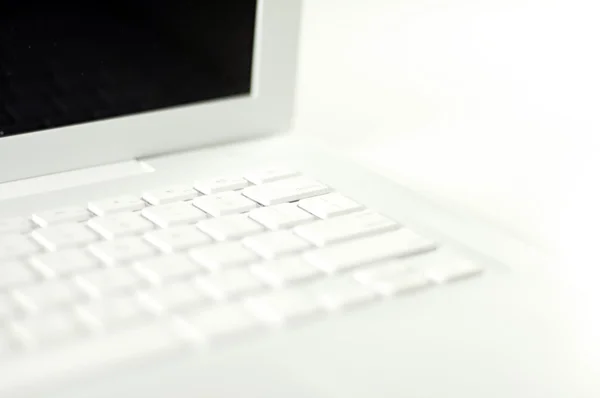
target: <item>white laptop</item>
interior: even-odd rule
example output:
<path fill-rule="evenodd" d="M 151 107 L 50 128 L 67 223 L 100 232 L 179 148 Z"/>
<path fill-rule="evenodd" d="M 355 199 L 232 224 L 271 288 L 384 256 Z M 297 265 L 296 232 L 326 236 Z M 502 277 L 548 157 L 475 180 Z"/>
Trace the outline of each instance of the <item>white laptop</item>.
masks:
<path fill-rule="evenodd" d="M 88 398 L 123 397 L 165 398 L 298 397 L 599 397 L 592 370 L 569 344 L 571 335 L 556 325 L 567 324 L 546 298 L 553 296 L 544 279 L 544 267 L 526 246 L 487 227 L 443 212 L 383 177 L 329 150 L 315 148 L 294 137 L 263 137 L 287 131 L 292 119 L 301 0 L 141 1 L 71 3 L 17 0 L 0 2 L 0 397 Z"/>

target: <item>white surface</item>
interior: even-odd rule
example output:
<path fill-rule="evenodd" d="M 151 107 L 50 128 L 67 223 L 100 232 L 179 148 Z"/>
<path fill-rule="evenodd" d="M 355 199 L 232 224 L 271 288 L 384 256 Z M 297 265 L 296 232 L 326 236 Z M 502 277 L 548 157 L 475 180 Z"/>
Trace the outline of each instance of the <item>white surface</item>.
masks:
<path fill-rule="evenodd" d="M 454 218 L 354 165 L 326 156 L 295 159 L 295 167 L 308 172 L 360 202 L 440 238 L 448 236 L 478 248 L 509 265 L 510 272 L 501 264 L 485 260 L 490 269 L 479 281 L 432 290 L 403 299 L 384 301 L 362 312 L 344 314 L 309 327 L 290 330 L 223 351 L 174 358 L 132 373 L 115 369 L 104 379 L 93 379 L 45 396 L 76 397 L 116 397 L 129 390 L 128 396 L 164 397 L 180 391 L 182 396 L 233 397 L 243 390 L 248 397 L 363 397 L 367 396 L 478 397 L 597 397 L 600 391 L 596 371 L 600 354 L 597 309 L 597 278 L 581 272 L 589 262 L 581 261 L 566 270 L 551 269 L 532 260 L 517 243 L 500 238 L 496 231 L 487 229 L 467 218 Z M 320 60 L 321 70 L 335 72 L 312 84 L 323 86 L 322 96 L 304 97 L 299 127 L 317 135 L 327 131 L 352 150 L 368 145 L 380 146 L 393 129 L 407 139 L 397 152 L 404 155 L 413 179 L 398 177 L 408 185 L 416 184 L 444 196 L 452 197 L 452 189 L 440 189 L 440 181 L 455 177 L 451 169 L 468 151 L 457 152 L 465 143 L 456 134 L 445 141 L 448 159 L 442 167 L 417 148 L 429 149 L 427 137 L 445 134 L 452 126 L 462 135 L 465 124 L 434 121 L 432 126 L 404 126 L 388 115 L 399 115 L 392 102 L 375 102 L 369 97 L 355 107 L 344 107 L 357 97 L 329 97 L 328 80 L 344 82 L 355 66 L 336 54 L 332 45 Z M 285 160 L 293 161 L 293 155 L 265 143 L 149 160 L 158 173 L 97 186 L 97 192 L 80 188 L 44 195 L 44 203 L 51 208 L 66 201 L 86 203 L 100 193 L 110 196 L 189 178 L 189 169 L 206 178 L 213 170 L 234 171 L 265 160 L 265 154 L 281 154 Z M 100 341 L 92 348 L 80 347 L 65 353 L 57 363 L 53 351 L 32 365 L 22 362 L 3 370 L 7 383 L 21 383 L 33 375 L 43 375 L 48 364 L 58 371 L 73 372 L 73 366 L 88 368 L 91 357 L 110 363 L 131 352 L 146 353 L 169 345 L 161 330 L 156 330 L 159 345 L 146 334 L 131 333 L 126 337 Z M 322 0 L 324 5 L 306 25 L 318 29 L 320 18 L 328 23 L 328 31 L 334 36 L 354 31 L 353 26 L 332 30 L 331 16 L 354 15 L 350 22 L 367 22 L 371 18 L 354 3 Z M 35 197 L 6 203 L 0 214 L 24 213 L 40 205 Z M 402 6 L 409 3 L 375 1 L 371 3 L 384 19 L 393 20 L 389 6 Z M 499 183 L 491 183 L 479 188 L 480 204 L 489 207 L 490 187 Z M 215 333 L 229 332 L 248 325 L 233 318 Z M 318 117 L 302 120 L 308 105 L 320 109 Z M 385 85 L 381 82 L 370 89 L 355 76 L 366 92 L 377 93 Z M 414 14 L 426 16 L 436 8 L 425 9 L 419 1 Z M 386 98 L 410 97 L 414 96 L 391 90 Z M 366 135 L 363 120 L 378 124 Z M 468 177 L 462 186 L 480 186 Z M 374 22 L 373 30 L 383 29 L 387 24 Z M 489 173 L 474 176 L 487 183 Z M 325 35 L 321 36 L 324 50 L 330 43 Z M 485 153 L 481 138 L 476 154 Z M 465 200 L 460 189 L 455 198 Z M 481 156 L 481 163 L 492 156 Z M 395 20 L 386 26 L 397 27 Z M 196 321 L 201 327 L 205 319 Z M 438 150 L 435 156 L 446 155 Z"/>
<path fill-rule="evenodd" d="M 248 397 L 324 397 L 405 396 L 446 397 L 450 395 L 473 397 L 539 396 L 550 397 L 597 397 L 600 388 L 593 367 L 600 351 L 593 318 L 577 299 L 587 302 L 586 297 L 569 295 L 563 298 L 555 283 L 555 275 L 545 272 L 539 263 L 522 246 L 467 218 L 456 218 L 439 211 L 400 187 L 343 159 L 279 139 L 146 160 L 156 169 L 155 173 L 97 185 L 93 191 L 86 187 L 45 194 L 42 202 L 50 208 L 89 202 L 99 196 L 117 196 L 190 180 L 190 170 L 194 170 L 194 178 L 205 178 L 216 172 L 235 175 L 253 165 L 285 161 L 294 169 L 301 170 L 361 203 L 408 225 L 423 235 L 459 248 L 467 245 L 500 260 L 501 264 L 471 253 L 489 269 L 478 281 L 440 288 L 402 298 L 384 300 L 361 312 L 330 314 L 327 319 L 307 327 L 294 328 L 219 350 L 204 351 L 196 355 L 188 352 L 155 362 L 151 361 L 129 373 L 127 362 L 107 371 L 106 378 L 89 377 L 77 383 L 48 390 L 42 380 L 49 378 L 48 368 L 66 376 L 75 375 L 75 370 L 92 370 L 94 364 L 121 360 L 134 350 L 138 355 L 155 349 L 146 336 L 130 345 L 126 340 L 118 340 L 126 348 L 116 351 L 108 337 L 100 337 L 93 349 L 81 345 L 60 353 L 61 361 L 55 361 L 57 351 L 49 351 L 34 361 L 25 360 L 0 366 L 4 375 L 2 387 L 27 385 L 34 389 L 44 389 L 44 397 L 71 397 L 145 396 L 149 398 L 177 395 L 183 398 L 200 396 L 233 397 L 244 391 Z M 95 281 L 76 280 L 92 295 L 99 288 L 110 289 L 128 281 L 127 275 L 110 274 Z M 4 203 L 0 214 L 24 214 L 40 206 L 40 197 L 30 197 Z M 457 365 L 457 358 L 476 372 L 465 377 L 465 367 Z M 27 383 L 32 377 L 41 379 L 39 383 Z M 165 347 L 165 339 L 159 339 L 158 347 Z M 307 314 L 301 310 L 292 314 Z"/>
<path fill-rule="evenodd" d="M 405 185 L 435 198 L 455 211 L 479 215 L 530 241 L 551 247 L 565 244 L 564 230 L 570 235 L 590 232 L 586 225 L 597 224 L 597 195 L 594 182 L 600 162 L 595 160 L 600 141 L 597 111 L 600 107 L 600 60 L 596 50 L 600 29 L 597 2 L 578 0 L 377 0 L 367 1 L 329 0 L 306 0 L 301 62 L 299 111 L 295 131 L 351 151 Z"/>
<path fill-rule="evenodd" d="M 105 165 L 83 169 L 59 173 L 47 176 L 30 178 L 6 183 L 2 183 L 0 178 L 0 200 L 5 200 L 43 193 L 52 190 L 57 191 L 83 185 L 90 185 L 96 183 L 153 172 L 152 168 L 141 162 L 130 160 L 124 162 Z M 0 157 L 0 165 L 7 168 L 16 168 L 18 165 Z"/>

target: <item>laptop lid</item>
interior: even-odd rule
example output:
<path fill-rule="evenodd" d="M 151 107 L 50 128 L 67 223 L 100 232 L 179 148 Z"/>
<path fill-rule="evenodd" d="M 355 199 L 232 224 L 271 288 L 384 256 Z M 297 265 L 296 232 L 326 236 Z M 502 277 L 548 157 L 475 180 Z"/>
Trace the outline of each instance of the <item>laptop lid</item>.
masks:
<path fill-rule="evenodd" d="M 112 0 L 81 2 L 30 0 L 0 0 L 0 182 L 71 169 L 174 151 L 281 131 L 287 127 L 292 113 L 300 7 L 300 0 L 285 1 L 271 0 L 172 0 L 168 2 L 157 0 Z"/>

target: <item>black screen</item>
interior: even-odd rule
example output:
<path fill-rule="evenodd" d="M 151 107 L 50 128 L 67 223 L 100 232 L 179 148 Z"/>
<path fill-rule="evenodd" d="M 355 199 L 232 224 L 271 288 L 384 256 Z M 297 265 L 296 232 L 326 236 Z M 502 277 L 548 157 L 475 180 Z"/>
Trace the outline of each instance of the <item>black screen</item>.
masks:
<path fill-rule="evenodd" d="M 0 0 L 0 137 L 63 126 L 248 93 L 250 93 L 256 8 L 256 0 L 104 0 L 69 2 L 62 0 Z"/>

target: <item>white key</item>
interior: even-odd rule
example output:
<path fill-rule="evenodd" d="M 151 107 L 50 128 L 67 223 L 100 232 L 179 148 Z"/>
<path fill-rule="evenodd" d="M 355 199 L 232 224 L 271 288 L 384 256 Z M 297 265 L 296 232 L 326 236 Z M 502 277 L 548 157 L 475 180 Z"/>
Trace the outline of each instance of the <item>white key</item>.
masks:
<path fill-rule="evenodd" d="M 36 213 L 32 215 L 32 220 L 41 227 L 48 227 L 52 225 L 68 223 L 76 223 L 86 221 L 92 217 L 92 215 L 86 208 L 78 207 L 67 207 L 65 208 L 55 209 Z"/>
<path fill-rule="evenodd" d="M 20 234 L 28 232 L 33 229 L 33 225 L 31 221 L 27 218 L 23 217 L 13 217 L 15 218 L 4 219 L 0 219 L 0 236 L 4 235 L 13 234 Z"/>
<path fill-rule="evenodd" d="M 111 214 L 123 212 L 130 212 L 142 210 L 146 207 L 146 203 L 139 197 L 131 195 L 126 195 L 118 197 L 103 199 L 104 200 L 95 201 L 88 204 L 88 209 L 98 216 L 105 216 Z"/>
<path fill-rule="evenodd" d="M 221 216 L 246 212 L 258 207 L 257 203 L 254 202 L 236 192 L 226 192 L 222 193 L 200 197 L 193 201 L 194 206 L 216 217 Z"/>
<path fill-rule="evenodd" d="M 11 261 L 7 262 L 0 262 L 0 291 L 2 291 L 13 287 L 30 283 L 36 280 L 36 274 L 24 262 L 16 261 Z"/>
<path fill-rule="evenodd" d="M 102 261 L 109 265 L 113 265 L 121 263 L 125 263 L 151 256 L 156 254 L 155 248 L 141 238 L 137 237 L 128 237 L 110 241 L 97 243 L 90 246 L 90 251 Z"/>
<path fill-rule="evenodd" d="M 196 280 L 202 290 L 212 297 L 218 300 L 222 300 L 230 298 L 244 295 L 258 291 L 265 287 L 248 269 L 233 269 L 201 277 Z"/>
<path fill-rule="evenodd" d="M 372 290 L 352 279 L 344 277 L 345 278 L 323 280 L 316 285 L 309 287 L 310 291 L 314 294 L 319 302 L 328 310 L 335 310 L 364 303 L 376 299 L 376 294 Z"/>
<path fill-rule="evenodd" d="M 333 193 L 303 200 L 298 203 L 299 207 L 322 219 L 326 219 L 343 215 L 362 210 L 364 207 L 356 202 L 338 193 Z"/>
<path fill-rule="evenodd" d="M 50 251 L 56 251 L 69 248 L 84 246 L 99 240 L 100 238 L 94 231 L 84 224 L 63 224 L 35 230 L 32 234 L 32 237 L 40 244 Z"/>
<path fill-rule="evenodd" d="M 206 214 L 191 204 L 186 202 L 179 202 L 181 203 L 176 203 L 153 207 L 150 207 L 142 211 L 143 216 L 150 220 L 161 227 L 166 228 L 179 225 L 193 224 L 203 219 L 208 218 Z"/>
<path fill-rule="evenodd" d="M 229 243 L 221 243 L 205 247 L 206 248 L 193 249 L 190 253 L 193 259 L 205 267 L 211 270 L 216 271 L 221 269 L 234 267 L 244 265 L 252 262 L 258 260 L 258 256 L 250 250 L 244 247 L 241 243 L 235 242 Z"/>
<path fill-rule="evenodd" d="M 143 199 L 153 205 L 161 205 L 176 202 L 190 200 L 200 195 L 192 186 L 184 185 L 177 185 L 165 188 L 149 191 L 143 194 Z"/>
<path fill-rule="evenodd" d="M 195 188 L 201 192 L 208 195 L 217 193 L 237 190 L 242 189 L 250 185 L 246 179 L 237 177 L 223 177 L 217 178 L 211 180 L 201 181 L 195 184 Z"/>
<path fill-rule="evenodd" d="M 245 301 L 246 307 L 250 310 L 260 319 L 268 323 L 280 324 L 311 316 L 317 315 L 321 309 L 320 303 L 311 295 L 306 292 L 295 290 L 287 290 L 269 293 L 263 296 L 250 298 Z"/>
<path fill-rule="evenodd" d="M 262 280 L 273 287 L 279 288 L 287 285 L 304 281 L 316 278 L 323 274 L 320 270 L 309 264 L 300 257 L 294 256 L 258 264 L 251 267 L 251 271 Z"/>
<path fill-rule="evenodd" d="M 77 310 L 82 319 L 93 329 L 99 328 L 108 329 L 125 325 L 130 325 L 151 316 L 151 312 L 143 306 L 141 301 L 135 296 L 123 296 L 119 297 L 113 297 L 84 304 L 78 307 Z"/>
<path fill-rule="evenodd" d="M 148 279 L 152 284 L 159 284 L 165 281 L 170 281 L 174 279 L 185 279 L 205 272 L 205 270 L 188 256 L 184 254 L 172 254 L 167 256 L 154 257 L 135 264 L 135 269 Z"/>
<path fill-rule="evenodd" d="M 397 223 L 373 211 L 368 210 L 361 212 L 347 215 L 327 220 L 318 221 L 310 224 L 297 227 L 294 231 L 300 236 L 308 240 L 318 246 L 324 246 L 333 243 L 378 234 L 400 228 Z"/>
<path fill-rule="evenodd" d="M 116 239 L 122 237 L 133 235 L 140 235 L 154 229 L 154 224 L 138 213 L 122 213 L 101 217 L 97 217 L 90 220 L 88 226 L 107 239 Z"/>
<path fill-rule="evenodd" d="M 70 339 L 82 333 L 84 328 L 73 313 L 65 311 L 66 312 L 59 312 L 45 313 L 39 316 L 31 317 L 18 321 L 13 322 L 9 326 L 13 333 L 24 346 L 33 347 L 44 343 Z"/>
<path fill-rule="evenodd" d="M 367 264 L 373 263 L 390 259 L 396 257 L 403 257 L 436 249 L 435 244 L 429 240 L 424 238 L 405 228 L 400 230 L 373 237 L 369 237 L 324 248 L 311 251 L 305 254 L 305 259 L 315 266 L 329 273 L 333 273 L 343 271 Z"/>
<path fill-rule="evenodd" d="M 276 231 L 247 238 L 243 240 L 243 244 L 250 248 L 266 259 L 273 259 L 285 255 L 302 251 L 307 249 L 313 247 L 310 243 L 294 234 L 290 231 Z"/>
<path fill-rule="evenodd" d="M 394 259 L 373 265 L 373 267 L 358 271 L 353 274 L 354 279 L 365 285 L 370 287 L 379 293 L 386 296 L 410 292 L 428 287 L 431 283 L 425 274 L 426 266 L 436 263 L 429 260 L 437 258 L 436 252 L 434 252 L 413 257 Z"/>
<path fill-rule="evenodd" d="M 245 177 L 245 178 L 255 184 L 262 184 L 276 181 L 293 177 L 299 176 L 301 174 L 295 171 L 283 168 L 272 168 L 270 169 L 261 170 L 249 173 Z"/>
<path fill-rule="evenodd" d="M 461 257 L 448 251 L 443 250 L 435 253 L 429 256 L 424 256 L 423 262 L 427 261 L 428 263 L 422 267 L 425 271 L 426 276 L 435 283 L 441 284 L 465 279 L 479 275 L 484 271 L 483 267 L 475 262 Z"/>
<path fill-rule="evenodd" d="M 11 319 L 17 314 L 19 313 L 19 309 L 12 297 L 6 294 L 2 294 L 0 297 L 0 323 L 6 320 Z"/>
<path fill-rule="evenodd" d="M 252 330 L 259 326 L 258 320 L 254 317 L 240 305 L 236 304 L 229 304 L 213 308 L 196 311 L 187 315 L 183 318 L 193 337 L 202 341 L 208 342 L 228 337 Z"/>
<path fill-rule="evenodd" d="M 412 270 L 411 264 L 413 264 L 415 259 L 418 260 L 424 256 L 415 256 L 417 257 L 400 258 L 396 258 L 379 263 L 374 264 L 370 267 L 356 271 L 353 276 L 356 280 L 364 284 L 371 284 L 376 281 L 384 280 L 391 276 L 399 274 L 404 274 Z"/>
<path fill-rule="evenodd" d="M 101 296 L 135 289 L 146 284 L 142 277 L 136 273 L 133 269 L 127 268 L 112 268 L 110 269 L 102 269 L 95 271 L 88 272 L 75 278 L 75 282 L 91 296 L 95 298 Z"/>
<path fill-rule="evenodd" d="M 269 207 L 265 207 L 254 210 L 249 213 L 249 217 L 260 223 L 268 228 L 272 230 L 284 229 L 288 228 L 312 221 L 315 219 L 313 215 L 299 208 L 296 204 L 288 203 L 281 204 Z"/>
<path fill-rule="evenodd" d="M 248 218 L 248 216 L 243 214 L 237 214 L 235 215 L 220 217 L 202 221 L 197 224 L 198 228 L 206 233 L 216 240 L 219 241 L 233 240 L 256 234 L 265 230 L 263 226 Z"/>
<path fill-rule="evenodd" d="M 300 200 L 329 193 L 330 191 L 329 187 L 321 183 L 305 177 L 296 177 L 292 178 L 247 188 L 242 191 L 244 195 L 263 205 L 267 206 Z"/>
<path fill-rule="evenodd" d="M 13 292 L 13 297 L 29 311 L 41 311 L 55 307 L 69 305 L 80 301 L 85 298 L 83 293 L 71 280 L 53 280 L 22 287 Z"/>
<path fill-rule="evenodd" d="M 0 363 L 8 356 L 16 352 L 15 348 L 15 342 L 13 337 L 6 331 L 2 330 L 0 333 Z"/>
<path fill-rule="evenodd" d="M 194 225 L 185 225 L 156 231 L 149 233 L 144 236 L 147 241 L 153 244 L 165 253 L 171 253 L 205 245 L 212 242 L 212 239 L 208 236 L 200 231 Z"/>
<path fill-rule="evenodd" d="M 207 305 L 213 301 L 190 282 L 179 282 L 161 287 L 143 291 L 139 294 L 140 298 L 160 313 L 184 310 L 194 308 L 200 308 Z"/>
<path fill-rule="evenodd" d="M 369 286 L 382 295 L 387 296 L 402 294 L 424 289 L 431 286 L 431 281 L 426 276 L 419 272 L 415 271 L 407 271 L 407 272 L 390 275 L 387 278 L 379 280 L 374 280 Z"/>
<path fill-rule="evenodd" d="M 42 249 L 33 240 L 26 236 L 20 235 L 8 235 L 0 237 L 0 261 L 22 257 L 34 254 Z"/>
<path fill-rule="evenodd" d="M 30 261 L 34 269 L 46 278 L 60 277 L 70 275 L 100 266 L 100 261 L 90 253 L 81 249 L 70 249 L 56 252 L 40 254 L 31 258 Z"/>

